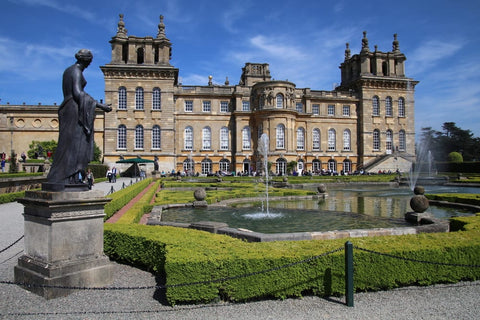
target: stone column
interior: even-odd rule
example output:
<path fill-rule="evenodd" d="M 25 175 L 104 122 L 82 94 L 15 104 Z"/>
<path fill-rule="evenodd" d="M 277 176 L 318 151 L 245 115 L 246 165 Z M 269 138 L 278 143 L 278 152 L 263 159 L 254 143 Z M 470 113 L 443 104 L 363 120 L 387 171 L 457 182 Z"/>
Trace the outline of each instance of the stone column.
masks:
<path fill-rule="evenodd" d="M 25 250 L 14 270 L 15 282 L 24 283 L 26 289 L 49 299 L 69 295 L 74 290 L 61 288 L 74 286 L 83 287 L 100 287 L 110 284 L 113 280 L 113 266 L 103 252 L 103 230 L 104 206 L 110 199 L 105 198 L 102 191 L 71 192 L 26 191 L 25 197 L 18 200 L 24 206 L 24 236 Z"/>

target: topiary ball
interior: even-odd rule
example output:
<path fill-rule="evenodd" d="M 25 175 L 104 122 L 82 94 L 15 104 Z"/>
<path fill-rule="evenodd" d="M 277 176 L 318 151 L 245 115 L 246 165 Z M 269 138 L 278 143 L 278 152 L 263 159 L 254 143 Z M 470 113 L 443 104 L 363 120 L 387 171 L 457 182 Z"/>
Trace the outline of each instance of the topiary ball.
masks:
<path fill-rule="evenodd" d="M 205 189 L 201 188 L 194 190 L 194 197 L 197 201 L 201 201 L 205 200 L 206 196 L 206 192 Z"/>
<path fill-rule="evenodd" d="M 429 202 L 427 198 L 423 195 L 416 195 L 412 197 L 410 201 L 410 207 L 415 211 L 413 212 L 421 213 L 425 212 L 428 208 L 429 206 Z"/>

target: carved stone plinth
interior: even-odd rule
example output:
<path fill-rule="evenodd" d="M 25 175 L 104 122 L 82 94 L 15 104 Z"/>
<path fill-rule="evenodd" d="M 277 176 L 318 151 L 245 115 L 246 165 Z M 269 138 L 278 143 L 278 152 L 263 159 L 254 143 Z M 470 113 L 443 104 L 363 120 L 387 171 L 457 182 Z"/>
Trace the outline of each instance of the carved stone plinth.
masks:
<path fill-rule="evenodd" d="M 24 238 L 25 248 L 24 255 L 19 258 L 14 270 L 15 282 L 26 284 L 25 288 L 48 299 L 65 296 L 74 290 L 61 287 L 100 287 L 110 284 L 113 280 L 113 266 L 103 252 L 103 230 L 104 206 L 110 199 L 104 198 L 102 191 L 70 192 L 27 191 L 24 198 L 17 200 L 24 205 Z"/>

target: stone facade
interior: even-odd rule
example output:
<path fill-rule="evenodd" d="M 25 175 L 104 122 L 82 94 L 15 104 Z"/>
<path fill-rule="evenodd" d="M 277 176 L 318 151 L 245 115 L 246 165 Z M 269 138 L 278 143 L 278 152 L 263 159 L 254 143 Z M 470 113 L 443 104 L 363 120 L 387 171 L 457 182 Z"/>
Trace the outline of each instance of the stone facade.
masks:
<path fill-rule="evenodd" d="M 351 55 L 348 42 L 344 60 L 340 66 L 342 83 L 332 91 L 297 88 L 293 82 L 272 79 L 268 63 L 245 63 L 238 84 L 231 85 L 227 77 L 223 85 L 214 84 L 210 76 L 206 85 L 185 86 L 178 81 L 179 70 L 170 64 L 172 44 L 166 36 L 164 20 L 161 15 L 156 38 L 129 36 L 121 14 L 117 31 L 110 41 L 112 52 L 111 61 L 101 67 L 105 81 L 105 102 L 112 105 L 113 111 L 97 118 L 95 139 L 104 152 L 104 161 L 111 166 L 121 158 L 139 157 L 150 159 L 158 158 L 159 171 L 185 171 L 189 173 L 240 172 L 263 171 L 263 160 L 257 149 L 258 139 L 263 132 L 269 136 L 268 160 L 274 173 L 285 174 L 289 162 L 296 161 L 296 172 L 318 172 L 324 170 L 352 172 L 359 169 L 378 171 L 376 165 L 381 163 L 383 170 L 406 170 L 415 157 L 414 104 L 414 87 L 419 82 L 405 76 L 405 56 L 400 51 L 396 34 L 390 52 L 370 51 L 365 32 L 362 41 L 362 48 L 359 54 Z M 55 138 L 55 115 L 47 112 L 38 118 L 50 127 L 46 130 L 34 130 L 39 136 Z M 8 118 L 13 117 L 20 122 L 20 116 L 1 111 L 0 131 L 9 132 Z M 36 109 L 30 108 L 32 118 L 23 121 L 34 127 Z M 24 144 L 32 138 L 26 135 L 19 149 L 25 149 Z M 15 125 L 16 132 L 27 132 L 23 129 Z M 1 140 L 2 146 L 7 146 L 9 141 Z M 8 135 L 2 134 L 1 139 L 9 139 Z M 397 166 L 401 157 L 402 167 Z"/>

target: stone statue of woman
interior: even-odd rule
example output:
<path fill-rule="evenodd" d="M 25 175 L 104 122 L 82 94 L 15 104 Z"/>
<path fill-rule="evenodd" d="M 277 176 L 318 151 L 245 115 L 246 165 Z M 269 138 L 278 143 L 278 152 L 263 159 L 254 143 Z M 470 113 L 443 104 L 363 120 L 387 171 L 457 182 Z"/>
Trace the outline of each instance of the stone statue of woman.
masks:
<path fill-rule="evenodd" d="M 76 63 L 69 67 L 64 71 L 62 84 L 64 99 L 58 110 L 59 126 L 59 132 L 58 145 L 53 158 L 53 163 L 47 177 L 47 183 L 43 184 L 42 189 L 50 191 L 62 191 L 66 189 L 74 191 L 88 190 L 82 181 L 82 177 L 89 162 L 93 159 L 94 137 L 94 129 L 95 109 L 98 108 L 106 112 L 110 112 L 113 109 L 108 105 L 96 101 L 88 94 L 83 90 L 87 83 L 83 75 L 83 71 L 89 66 L 93 58 L 92 52 L 86 49 L 81 49 L 75 54 Z"/>

